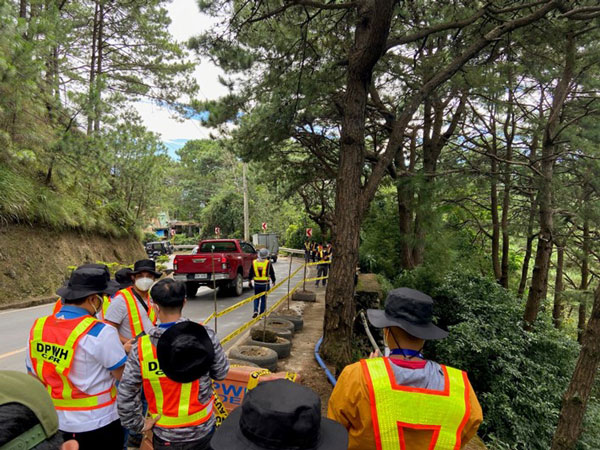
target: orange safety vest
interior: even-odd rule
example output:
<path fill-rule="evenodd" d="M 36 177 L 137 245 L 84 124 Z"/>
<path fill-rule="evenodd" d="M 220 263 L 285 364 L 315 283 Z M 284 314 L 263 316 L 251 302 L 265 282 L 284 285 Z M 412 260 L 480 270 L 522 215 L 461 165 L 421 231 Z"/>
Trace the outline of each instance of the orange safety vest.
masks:
<path fill-rule="evenodd" d="M 442 365 L 445 381 L 445 389 L 441 391 L 397 385 L 396 381 L 388 358 L 375 358 L 361 361 L 369 392 L 374 431 L 377 450 L 406 450 L 403 429 L 408 428 L 433 431 L 433 438 L 427 450 L 458 450 L 461 446 L 461 435 L 470 414 L 468 379 L 465 372 Z"/>
<path fill-rule="evenodd" d="M 104 319 L 106 315 L 106 313 L 111 302 L 111 298 L 107 295 L 103 295 L 102 312 L 102 319 Z M 52 314 L 52 315 L 56 315 L 61 309 L 64 304 L 61 298 L 59 297 L 56 302 L 53 309 Z"/>
<path fill-rule="evenodd" d="M 264 282 L 269 282 L 268 268 L 269 262 L 268 260 L 260 261 L 259 262 L 256 258 L 253 262 L 254 278 L 255 281 Z"/>
<path fill-rule="evenodd" d="M 189 383 L 179 383 L 168 378 L 160 368 L 157 357 L 157 352 L 148 335 L 144 335 L 138 341 L 138 350 L 141 373 L 143 380 L 143 391 L 147 401 L 150 414 L 154 416 L 162 415 L 156 423 L 161 428 L 177 428 L 194 426 L 207 422 L 213 415 L 213 396 L 207 404 L 201 404 L 198 398 L 199 390 L 199 379 Z"/>
<path fill-rule="evenodd" d="M 132 286 L 118 292 L 124 296 L 128 312 L 128 316 L 132 338 L 134 338 L 143 332 L 148 332 L 144 328 L 141 318 L 142 311 L 140 309 L 134 293 L 133 292 L 133 287 Z M 148 316 L 153 325 L 156 325 L 156 314 L 150 301 L 148 303 Z M 144 315 L 145 311 L 143 311 Z"/>
<path fill-rule="evenodd" d="M 117 392 L 114 385 L 109 389 L 100 393 L 92 395 L 86 393 L 77 388 L 69 379 L 69 375 L 79 341 L 84 336 L 100 321 L 90 316 L 86 316 L 74 319 L 59 319 L 54 316 L 46 316 L 36 320 L 30 332 L 29 350 L 34 372 L 46 387 L 57 410 L 91 410 L 108 406 L 116 401 Z"/>

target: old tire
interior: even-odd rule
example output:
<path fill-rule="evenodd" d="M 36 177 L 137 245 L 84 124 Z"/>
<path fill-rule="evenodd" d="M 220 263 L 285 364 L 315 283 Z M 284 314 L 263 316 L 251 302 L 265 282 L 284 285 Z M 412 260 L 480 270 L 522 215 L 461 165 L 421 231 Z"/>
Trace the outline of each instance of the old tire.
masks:
<path fill-rule="evenodd" d="M 239 360 L 230 358 L 229 360 L 230 366 L 237 366 L 254 367 L 258 368 L 258 365 L 248 361 Z"/>
<path fill-rule="evenodd" d="M 269 328 L 273 328 L 277 329 L 286 330 L 286 329 L 292 332 L 293 335 L 295 328 L 295 327 L 293 323 L 288 320 L 275 318 L 268 318 L 267 321 L 267 327 Z"/>
<path fill-rule="evenodd" d="M 192 282 L 187 282 L 185 283 L 186 289 L 186 294 L 188 298 L 192 298 L 195 297 L 200 284 L 198 283 L 200 282 L 190 281 Z"/>
<path fill-rule="evenodd" d="M 281 315 L 274 315 L 270 316 L 271 318 L 276 319 L 281 319 L 289 321 L 293 323 L 294 325 L 294 332 L 296 332 L 302 330 L 303 326 L 303 320 L 302 316 L 298 315 L 287 315 L 283 314 Z"/>
<path fill-rule="evenodd" d="M 267 326 L 266 328 L 277 336 L 280 337 L 287 339 L 291 341 L 293 337 L 293 333 L 291 330 L 279 328 L 275 328 Z M 263 329 L 263 325 L 259 323 L 259 324 L 252 327 L 251 330 L 257 330 L 262 331 Z"/>
<path fill-rule="evenodd" d="M 254 346 L 242 345 L 234 348 L 230 351 L 230 358 L 250 362 L 257 365 L 258 367 L 267 369 L 273 372 L 277 371 L 278 354 L 273 350 L 262 346 Z"/>
<path fill-rule="evenodd" d="M 256 341 L 250 337 L 244 342 L 244 345 L 255 346 L 259 346 L 269 348 L 273 350 L 277 353 L 279 359 L 285 358 L 290 355 L 291 349 L 292 344 L 290 340 L 284 338 L 280 338 L 283 342 L 268 343 L 260 341 Z"/>

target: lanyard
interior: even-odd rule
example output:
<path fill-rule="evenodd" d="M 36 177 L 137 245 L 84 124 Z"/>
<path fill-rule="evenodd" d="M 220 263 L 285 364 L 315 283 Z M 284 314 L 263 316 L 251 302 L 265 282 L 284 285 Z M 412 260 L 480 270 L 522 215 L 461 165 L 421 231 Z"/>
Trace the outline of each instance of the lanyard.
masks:
<path fill-rule="evenodd" d="M 396 348 L 398 349 L 394 349 L 390 350 L 390 356 L 395 355 L 401 355 L 405 357 L 406 358 L 412 358 L 417 357 L 421 359 L 425 359 L 425 358 L 421 352 L 416 350 L 406 349 Z"/>

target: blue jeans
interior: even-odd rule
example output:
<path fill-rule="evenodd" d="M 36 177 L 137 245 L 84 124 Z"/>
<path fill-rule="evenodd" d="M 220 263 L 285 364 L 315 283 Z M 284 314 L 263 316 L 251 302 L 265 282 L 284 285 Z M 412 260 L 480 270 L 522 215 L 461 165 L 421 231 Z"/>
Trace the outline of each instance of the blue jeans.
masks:
<path fill-rule="evenodd" d="M 266 306 L 266 294 L 254 300 L 254 312 L 261 314 L 265 312 Z M 255 295 L 268 291 L 270 287 L 268 283 L 255 282 L 254 283 Z"/>

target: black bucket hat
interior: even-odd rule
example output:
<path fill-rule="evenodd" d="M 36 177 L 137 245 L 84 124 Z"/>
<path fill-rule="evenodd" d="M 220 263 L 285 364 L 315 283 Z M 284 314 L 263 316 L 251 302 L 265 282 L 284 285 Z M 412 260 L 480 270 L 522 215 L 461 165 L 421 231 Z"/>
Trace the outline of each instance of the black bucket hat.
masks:
<path fill-rule="evenodd" d="M 119 270 L 115 274 L 115 280 L 119 285 L 119 289 L 124 289 L 134 284 L 131 278 L 132 270 L 131 268 L 124 268 Z"/>
<path fill-rule="evenodd" d="M 349 447 L 347 430 L 339 423 L 321 416 L 321 401 L 317 394 L 310 389 L 287 380 L 281 379 L 262 383 L 245 395 L 242 405 L 234 410 L 215 432 L 211 441 L 211 449 L 216 450 L 327 450 L 345 450 Z"/>
<path fill-rule="evenodd" d="M 433 299 L 429 296 L 419 291 L 408 288 L 398 288 L 389 292 L 385 303 L 385 310 L 372 309 L 366 310 L 370 323 L 377 328 L 396 327 L 401 328 L 411 335 L 421 339 L 428 340 L 442 339 L 448 337 L 448 332 L 438 327 L 432 323 L 433 315 Z"/>
<path fill-rule="evenodd" d="M 73 271 L 68 282 L 55 292 L 64 300 L 74 300 L 81 299 L 93 294 L 107 294 L 114 289 L 109 284 L 104 271 L 100 268 L 80 267 Z"/>
<path fill-rule="evenodd" d="M 113 295 L 121 289 L 122 289 L 117 281 L 110 279 L 110 272 L 108 266 L 104 264 L 94 263 L 87 263 L 89 264 L 84 264 L 78 267 L 78 269 L 88 268 L 99 269 L 103 270 L 105 274 L 105 279 L 106 277 L 108 287 L 105 293 L 111 296 Z"/>
<path fill-rule="evenodd" d="M 205 328 L 196 322 L 182 321 L 168 328 L 160 337 L 157 344 L 157 358 L 161 369 L 169 379 L 181 383 L 188 383 L 194 381 L 207 374 L 214 360 L 214 346 Z"/>
<path fill-rule="evenodd" d="M 142 259 L 144 260 L 139 260 L 135 262 L 133 272 L 132 270 L 131 275 L 135 275 L 144 272 L 148 272 L 152 274 L 156 278 L 160 278 L 163 272 L 156 271 L 156 266 L 154 261 L 149 259 Z"/>

